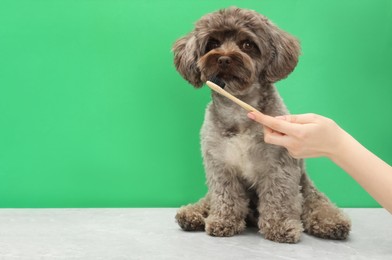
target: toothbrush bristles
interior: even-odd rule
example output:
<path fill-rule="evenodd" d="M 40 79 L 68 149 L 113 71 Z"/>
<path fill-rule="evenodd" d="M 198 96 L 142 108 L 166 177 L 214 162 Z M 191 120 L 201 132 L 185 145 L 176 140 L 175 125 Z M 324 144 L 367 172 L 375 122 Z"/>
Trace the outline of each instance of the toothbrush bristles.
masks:
<path fill-rule="evenodd" d="M 224 89 L 225 85 L 226 85 L 224 81 L 218 77 L 216 76 L 214 76 L 209 79 L 209 80 L 217 85 L 223 89 Z"/>

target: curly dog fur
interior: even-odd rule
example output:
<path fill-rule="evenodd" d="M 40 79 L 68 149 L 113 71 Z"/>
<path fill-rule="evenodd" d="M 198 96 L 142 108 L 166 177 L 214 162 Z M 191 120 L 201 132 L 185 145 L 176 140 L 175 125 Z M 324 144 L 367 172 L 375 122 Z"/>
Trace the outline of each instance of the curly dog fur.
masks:
<path fill-rule="evenodd" d="M 316 189 L 306 174 L 303 160 L 293 159 L 285 148 L 265 143 L 261 126 L 248 119 L 244 110 L 230 100 L 213 92 L 212 99 L 206 110 L 205 120 L 201 132 L 201 143 L 208 187 L 208 194 L 198 202 L 180 208 L 176 216 L 176 220 L 183 230 L 191 231 L 204 230 L 211 236 L 231 236 L 242 232 L 248 223 L 256 225 L 265 238 L 276 242 L 294 243 L 298 242 L 303 231 L 318 237 L 341 240 L 348 237 L 351 225 L 349 219 L 323 194 Z M 300 49 L 298 40 L 280 29 L 265 17 L 255 11 L 231 7 L 204 16 L 196 22 L 194 30 L 176 41 L 173 48 L 175 65 L 179 73 L 195 87 L 201 87 L 204 82 L 213 76 L 219 76 L 226 84 L 226 90 L 266 114 L 276 116 L 289 113 L 272 83 L 288 76 L 294 69 L 298 61 Z"/>

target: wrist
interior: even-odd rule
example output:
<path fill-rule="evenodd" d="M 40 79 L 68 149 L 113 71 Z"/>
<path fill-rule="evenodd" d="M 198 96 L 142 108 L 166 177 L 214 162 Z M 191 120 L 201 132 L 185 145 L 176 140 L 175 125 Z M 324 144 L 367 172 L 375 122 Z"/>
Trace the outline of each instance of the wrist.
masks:
<path fill-rule="evenodd" d="M 344 158 L 345 156 L 349 154 L 350 149 L 352 149 L 353 143 L 353 137 L 350 135 L 345 131 L 339 127 L 339 130 L 335 140 L 336 140 L 331 147 L 330 151 L 327 156 L 329 158 L 335 163 L 339 165 Z"/>

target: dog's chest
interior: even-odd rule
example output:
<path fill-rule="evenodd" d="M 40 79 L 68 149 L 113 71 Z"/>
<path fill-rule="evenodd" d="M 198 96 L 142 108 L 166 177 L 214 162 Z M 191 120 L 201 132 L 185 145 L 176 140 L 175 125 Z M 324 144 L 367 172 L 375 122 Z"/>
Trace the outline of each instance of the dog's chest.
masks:
<path fill-rule="evenodd" d="M 250 151 L 251 151 L 254 144 L 254 138 L 250 135 L 244 134 L 240 134 L 228 138 L 224 141 L 222 147 L 223 157 L 226 163 L 231 166 L 239 169 L 243 177 L 249 177 L 253 175 L 254 171 L 254 162 L 251 161 Z"/>

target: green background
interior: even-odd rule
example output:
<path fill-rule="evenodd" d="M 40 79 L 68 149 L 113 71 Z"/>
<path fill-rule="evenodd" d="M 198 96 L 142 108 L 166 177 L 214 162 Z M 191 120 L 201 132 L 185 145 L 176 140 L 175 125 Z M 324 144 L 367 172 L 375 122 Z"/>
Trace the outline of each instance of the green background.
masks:
<path fill-rule="evenodd" d="M 171 207 L 195 201 L 207 192 L 199 144 L 199 130 L 203 120 L 205 106 L 210 100 L 209 89 L 195 90 L 178 75 L 173 65 L 171 47 L 174 41 L 191 30 L 194 22 L 204 14 L 231 5 L 257 10 L 267 16 L 280 27 L 298 37 L 302 44 L 302 55 L 295 71 L 285 80 L 278 83 L 277 87 L 292 113 L 315 112 L 332 118 L 362 143 L 388 163 L 392 163 L 391 117 L 392 107 L 392 1 L 384 0 L 349 1 L 339 0 L 317 1 L 312 0 L 226 1 L 175 1 L 59 0 L 13 1 L 1 0 L 0 5 L 0 207 Z M 308 173 L 320 190 L 324 192 L 338 205 L 344 207 L 378 207 L 377 203 L 350 177 L 326 158 L 307 160 Z"/>

